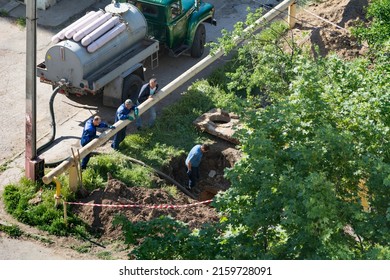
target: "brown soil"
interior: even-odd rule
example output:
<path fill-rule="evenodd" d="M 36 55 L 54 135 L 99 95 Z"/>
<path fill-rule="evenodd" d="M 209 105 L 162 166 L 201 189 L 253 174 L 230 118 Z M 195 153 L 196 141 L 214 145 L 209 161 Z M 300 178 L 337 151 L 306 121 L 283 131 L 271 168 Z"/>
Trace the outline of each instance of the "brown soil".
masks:
<path fill-rule="evenodd" d="M 233 148 L 230 143 L 221 140 L 211 145 L 211 151 L 204 156 L 200 168 L 201 177 L 199 183 L 191 192 L 198 200 L 192 199 L 179 190 L 175 194 L 171 194 L 167 191 L 163 189 L 149 189 L 137 187 L 129 187 L 119 180 L 113 179 L 108 180 L 105 189 L 98 189 L 94 191 L 86 198 L 80 200 L 81 203 L 88 203 L 110 205 L 133 205 L 132 207 L 124 208 L 104 207 L 84 205 L 73 205 L 71 210 L 90 226 L 92 231 L 101 236 L 101 240 L 108 239 L 116 239 L 122 236 L 121 229 L 113 226 L 113 221 L 116 215 L 120 214 L 126 216 L 128 220 L 134 223 L 141 221 L 147 221 L 165 215 L 184 222 L 188 224 L 190 228 L 198 228 L 203 224 L 217 221 L 218 217 L 214 208 L 207 203 L 201 204 L 197 204 L 201 201 L 212 199 L 215 193 L 229 189 L 229 182 L 223 178 L 223 171 L 225 167 L 230 167 L 237 161 L 240 156 L 239 151 Z M 181 184 L 186 185 L 188 181 L 184 163 L 185 155 L 172 160 L 170 167 L 163 171 Z M 177 208 L 157 209 L 159 205 L 181 206 Z M 215 171 L 216 175 L 212 177 L 207 176 L 211 170 Z"/>
<path fill-rule="evenodd" d="M 332 52 L 345 59 L 353 59 L 363 54 L 367 51 L 367 47 L 358 43 L 348 30 L 355 25 L 357 20 L 365 21 L 365 8 L 368 4 L 368 0 L 327 0 L 320 3 L 315 3 L 304 9 L 299 10 L 297 16 L 297 23 L 294 29 L 291 31 L 298 44 L 307 46 L 314 52 L 314 45 L 318 46 L 320 56 L 326 56 Z M 331 23 L 329 23 L 311 14 L 314 14 L 325 19 Z M 343 28 L 339 28 L 331 24 L 332 23 Z"/>
<path fill-rule="evenodd" d="M 134 223 L 141 221 L 146 221 L 163 216 L 170 216 L 177 220 L 183 221 L 188 224 L 190 228 L 200 227 L 203 223 L 217 221 L 217 216 L 215 210 L 207 204 L 191 205 L 197 202 L 180 193 L 172 195 L 161 189 L 148 189 L 136 187 L 128 187 L 120 181 L 113 179 L 108 181 L 105 191 L 101 189 L 93 191 L 89 197 L 79 202 L 86 203 L 103 204 L 112 205 L 137 205 L 136 207 L 119 209 L 108 207 L 74 206 L 72 211 L 75 213 L 93 229 L 97 234 L 102 235 L 102 239 L 110 238 L 120 238 L 122 234 L 120 228 L 113 226 L 113 221 L 116 215 L 120 214 L 126 216 L 128 220 Z M 160 205 L 184 206 L 176 209 L 160 209 L 152 208 Z"/>

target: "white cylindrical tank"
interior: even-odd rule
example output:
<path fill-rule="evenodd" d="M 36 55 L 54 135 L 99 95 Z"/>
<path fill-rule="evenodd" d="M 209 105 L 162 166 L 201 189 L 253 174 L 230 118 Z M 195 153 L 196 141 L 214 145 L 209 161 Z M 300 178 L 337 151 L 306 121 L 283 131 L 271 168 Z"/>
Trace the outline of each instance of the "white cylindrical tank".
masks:
<path fill-rule="evenodd" d="M 81 42 L 83 46 L 87 46 L 93 42 L 95 40 L 108 31 L 112 28 L 117 24 L 119 23 L 119 18 L 118 16 L 114 16 L 109 20 L 99 27 L 92 32 L 85 36 L 81 41 Z"/>
<path fill-rule="evenodd" d="M 102 36 L 97 40 L 90 44 L 87 48 L 88 52 L 90 52 L 91 53 L 96 51 L 103 46 L 109 42 L 115 37 L 119 35 L 120 33 L 126 30 L 126 26 L 124 23 L 120 23 L 120 24 L 111 29 L 111 30 Z"/>
<path fill-rule="evenodd" d="M 86 47 L 79 42 L 72 40 L 64 40 L 59 42 L 48 50 L 45 57 L 45 65 L 47 70 L 45 74 L 45 78 L 51 81 L 59 81 L 63 79 L 67 80 L 72 86 L 79 87 L 83 87 L 82 81 L 89 77 L 93 76 L 95 73 L 130 49 L 137 43 L 143 40 L 147 33 L 147 24 L 145 19 L 141 12 L 133 5 L 126 3 L 121 3 L 122 10 L 125 5 L 127 10 L 120 15 L 122 23 L 126 25 L 125 29 L 99 48 L 94 53 L 89 53 Z M 100 38 L 105 35 L 103 34 Z"/>
<path fill-rule="evenodd" d="M 98 11 L 90 17 L 85 20 L 80 22 L 65 32 L 65 37 L 69 39 L 71 39 L 75 33 L 82 29 L 92 21 L 98 18 L 103 15 L 103 11 Z"/>
<path fill-rule="evenodd" d="M 78 41 L 79 41 L 94 30 L 99 27 L 106 22 L 112 17 L 110 13 L 105 13 L 105 14 L 91 22 L 86 26 L 73 35 L 73 40 Z"/>
<path fill-rule="evenodd" d="M 77 25 L 81 22 L 83 22 L 87 20 L 97 12 L 94 11 L 90 11 L 92 12 L 89 12 L 81 18 L 76 21 L 70 25 L 63 29 L 52 37 L 52 39 L 51 39 L 53 43 L 57 43 L 65 38 L 65 34 L 68 30 Z"/>

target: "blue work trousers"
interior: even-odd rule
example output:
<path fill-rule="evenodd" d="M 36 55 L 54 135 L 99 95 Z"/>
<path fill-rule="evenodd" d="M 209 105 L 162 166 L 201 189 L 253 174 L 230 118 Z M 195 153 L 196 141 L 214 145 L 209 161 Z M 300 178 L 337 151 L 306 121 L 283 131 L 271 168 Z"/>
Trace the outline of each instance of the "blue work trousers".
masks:
<path fill-rule="evenodd" d="M 118 150 L 119 148 L 119 144 L 125 139 L 126 135 L 126 127 L 122 129 L 116 134 L 115 135 L 112 143 L 111 146 L 113 149 Z"/>
<path fill-rule="evenodd" d="M 199 175 L 199 167 L 191 167 L 191 174 L 187 177 L 189 177 L 189 186 L 190 188 L 194 188 L 196 185 L 197 181 L 198 181 L 200 176 Z"/>
<path fill-rule="evenodd" d="M 88 154 L 82 159 L 81 164 L 81 169 L 86 169 L 86 168 L 91 156 L 92 155 Z M 83 147 L 89 143 L 90 142 L 84 143 L 82 142 L 81 146 Z"/>
<path fill-rule="evenodd" d="M 148 122 L 149 127 L 152 127 L 154 125 L 156 118 L 156 110 L 155 106 L 151 106 L 153 107 L 149 108 L 148 113 L 150 114 L 149 117 L 149 124 Z M 141 116 L 138 116 L 137 120 L 136 118 L 136 124 L 137 128 L 141 128 L 142 126 L 142 121 Z"/>

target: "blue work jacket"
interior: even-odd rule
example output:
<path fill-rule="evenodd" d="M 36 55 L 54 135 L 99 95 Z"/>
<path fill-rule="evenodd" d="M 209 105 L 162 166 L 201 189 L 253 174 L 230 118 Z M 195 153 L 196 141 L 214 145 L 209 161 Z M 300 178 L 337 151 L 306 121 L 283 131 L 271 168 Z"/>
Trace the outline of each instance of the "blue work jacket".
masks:
<path fill-rule="evenodd" d="M 101 128 L 108 127 L 108 126 L 106 123 L 102 122 L 98 125 L 100 126 L 94 126 L 93 122 L 93 118 L 90 118 L 85 124 L 81 138 L 81 145 L 83 146 L 85 145 L 95 138 L 99 137 L 96 134 L 97 130 L 97 127 Z"/>
<path fill-rule="evenodd" d="M 118 108 L 116 112 L 115 122 L 117 122 L 119 120 L 124 120 L 128 118 L 128 116 L 133 109 L 133 112 L 136 107 L 134 104 L 130 109 L 128 109 L 126 108 L 125 103 L 122 103 Z"/>

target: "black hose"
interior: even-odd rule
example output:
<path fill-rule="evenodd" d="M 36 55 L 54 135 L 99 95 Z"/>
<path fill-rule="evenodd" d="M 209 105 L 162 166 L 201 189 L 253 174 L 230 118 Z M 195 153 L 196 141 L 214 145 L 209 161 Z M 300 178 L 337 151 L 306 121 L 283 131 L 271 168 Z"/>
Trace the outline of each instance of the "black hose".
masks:
<path fill-rule="evenodd" d="M 37 154 L 39 155 L 43 150 L 47 148 L 54 142 L 56 134 L 56 126 L 54 110 L 54 100 L 61 87 L 62 86 L 57 86 L 54 90 L 51 97 L 49 102 L 52 130 L 52 134 L 50 140 L 46 143 L 41 146 L 37 149 Z M 45 163 L 45 167 L 55 167 L 64 161 L 66 158 L 63 159 L 55 162 Z"/>
<path fill-rule="evenodd" d="M 58 92 L 60 88 L 60 86 L 57 86 L 54 90 L 51 97 L 49 102 L 50 110 L 51 121 L 52 129 L 52 134 L 50 140 L 37 149 L 37 154 L 39 155 L 41 151 L 45 149 L 50 146 L 55 139 L 56 131 L 56 127 L 54 111 L 54 99 Z"/>
<path fill-rule="evenodd" d="M 52 168 L 56 167 L 60 164 L 65 160 L 69 158 L 68 157 L 54 162 L 48 162 L 46 163 L 45 161 L 44 166 L 48 168 Z"/>

